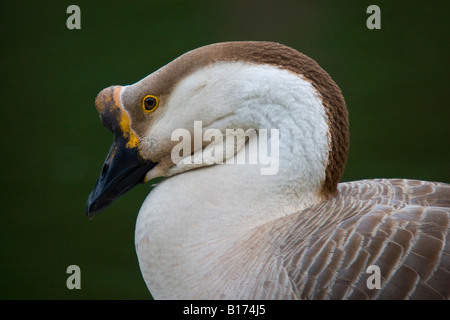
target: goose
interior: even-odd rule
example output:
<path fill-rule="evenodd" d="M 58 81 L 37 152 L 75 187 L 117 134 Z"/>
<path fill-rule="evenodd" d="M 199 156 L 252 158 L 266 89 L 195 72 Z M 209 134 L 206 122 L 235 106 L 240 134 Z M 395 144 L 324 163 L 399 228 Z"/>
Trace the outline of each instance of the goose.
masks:
<path fill-rule="evenodd" d="M 135 247 L 142 276 L 153 298 L 158 299 L 450 299 L 450 244 L 449 234 L 450 184 L 406 179 L 371 179 L 347 182 L 340 182 L 347 159 L 349 146 L 348 112 L 341 91 L 328 74 L 312 59 L 292 48 L 275 42 L 235 41 L 211 44 L 189 51 L 136 83 L 126 86 L 112 85 L 98 93 L 95 103 L 102 122 L 115 136 L 95 186 L 87 201 L 87 216 L 91 218 L 138 184 L 161 179 L 151 190 L 139 210 L 135 230 Z"/>

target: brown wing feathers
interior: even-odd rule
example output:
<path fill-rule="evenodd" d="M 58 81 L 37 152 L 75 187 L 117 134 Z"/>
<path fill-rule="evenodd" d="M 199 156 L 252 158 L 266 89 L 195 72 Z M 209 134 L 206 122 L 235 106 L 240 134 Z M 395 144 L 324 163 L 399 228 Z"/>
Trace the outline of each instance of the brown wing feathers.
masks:
<path fill-rule="evenodd" d="M 283 263 L 281 273 L 286 272 L 293 285 L 292 294 L 305 299 L 450 299 L 450 261 L 449 216 L 450 208 L 446 206 L 425 206 L 425 203 L 449 204 L 444 197 L 450 198 L 450 186 L 444 184 L 406 180 L 364 180 L 339 184 L 338 195 L 323 204 L 304 210 L 301 214 L 287 217 L 277 223 L 277 231 L 282 229 L 279 224 L 284 225 L 286 234 L 278 238 Z M 368 289 L 367 280 L 372 273 L 368 273 L 367 268 L 371 265 L 379 266 L 381 274 L 381 289 Z"/>

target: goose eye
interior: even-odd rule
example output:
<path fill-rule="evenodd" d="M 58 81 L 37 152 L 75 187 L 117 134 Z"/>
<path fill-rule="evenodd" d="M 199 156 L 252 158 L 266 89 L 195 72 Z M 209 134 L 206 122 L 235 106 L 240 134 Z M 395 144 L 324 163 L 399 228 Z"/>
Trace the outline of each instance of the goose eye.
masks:
<path fill-rule="evenodd" d="M 148 95 L 143 98 L 142 107 L 145 112 L 149 113 L 154 111 L 158 106 L 159 102 L 158 103 L 158 98 L 152 95 Z"/>

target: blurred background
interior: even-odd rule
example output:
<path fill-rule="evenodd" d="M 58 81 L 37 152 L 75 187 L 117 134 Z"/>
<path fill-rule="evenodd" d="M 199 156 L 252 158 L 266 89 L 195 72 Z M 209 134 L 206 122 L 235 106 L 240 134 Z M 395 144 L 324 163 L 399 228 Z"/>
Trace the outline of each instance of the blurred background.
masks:
<path fill-rule="evenodd" d="M 94 100 L 98 92 L 109 85 L 134 83 L 186 51 L 211 43 L 234 40 L 272 40 L 291 46 L 316 60 L 332 77 L 342 89 L 349 110 L 351 147 L 343 181 L 383 177 L 395 177 L 450 182 L 450 108 L 448 96 L 450 67 L 449 25 L 450 1 L 251 1 L 247 0 L 231 1 L 8 1 L 0 0 L 1 146 L 0 299 L 151 299 L 140 273 L 134 246 L 134 231 L 136 216 L 142 202 L 150 190 L 150 185 L 140 185 L 118 200 L 107 210 L 89 221 L 85 216 L 85 202 L 94 185 L 112 141 L 112 134 L 102 126 L 94 106 Z M 81 8 L 81 30 L 68 30 L 66 8 L 73 3 Z M 375 3 L 381 8 L 381 30 L 368 30 L 366 8 Z M 68 290 L 66 268 L 73 263 L 81 268 L 81 290 Z"/>

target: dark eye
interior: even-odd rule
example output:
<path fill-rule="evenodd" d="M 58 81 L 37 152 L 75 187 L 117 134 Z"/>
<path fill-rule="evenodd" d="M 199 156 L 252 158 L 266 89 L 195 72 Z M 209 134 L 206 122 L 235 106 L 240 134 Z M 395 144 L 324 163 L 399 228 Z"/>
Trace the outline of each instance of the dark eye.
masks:
<path fill-rule="evenodd" d="M 149 113 L 154 111 L 158 106 L 159 102 L 158 103 L 158 98 L 152 95 L 148 95 L 143 98 L 142 107 L 145 112 Z"/>

